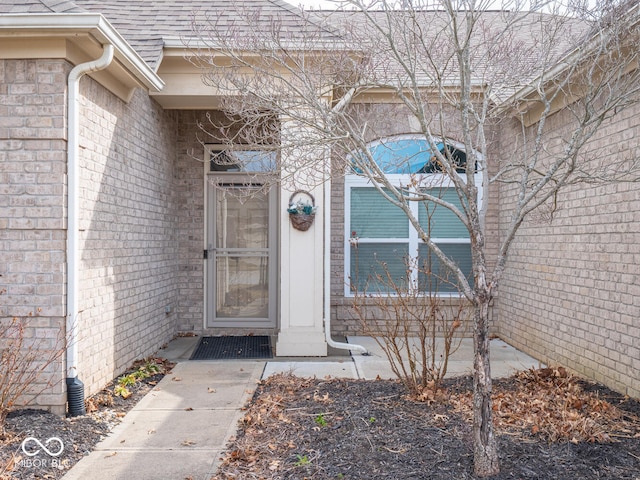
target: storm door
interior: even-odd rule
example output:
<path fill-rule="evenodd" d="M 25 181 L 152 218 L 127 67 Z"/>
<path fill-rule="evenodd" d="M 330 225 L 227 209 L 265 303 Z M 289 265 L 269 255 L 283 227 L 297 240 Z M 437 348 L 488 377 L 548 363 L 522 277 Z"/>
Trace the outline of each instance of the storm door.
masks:
<path fill-rule="evenodd" d="M 277 194 L 274 188 L 266 192 L 264 186 L 255 183 L 255 178 L 249 184 L 238 175 L 211 176 L 208 185 L 208 209 L 206 262 L 207 268 L 207 327 L 274 328 L 276 324 L 276 299 L 277 237 L 276 206 Z"/>

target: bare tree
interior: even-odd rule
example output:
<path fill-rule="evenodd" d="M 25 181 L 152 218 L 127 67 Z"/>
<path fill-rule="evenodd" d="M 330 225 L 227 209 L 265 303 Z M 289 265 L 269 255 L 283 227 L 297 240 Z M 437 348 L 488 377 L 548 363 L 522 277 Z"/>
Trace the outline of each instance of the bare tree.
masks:
<path fill-rule="evenodd" d="M 481 477 L 499 472 L 498 450 L 492 424 L 489 352 L 489 312 L 515 236 L 524 219 L 538 210 L 552 216 L 559 190 L 576 182 L 607 182 L 633 178 L 635 166 L 623 158 L 598 165 L 589 142 L 603 123 L 637 100 L 640 86 L 638 63 L 638 9 L 634 2 L 625 4 L 577 2 L 569 5 L 541 2 L 500 4 L 487 0 L 402 0 L 343 0 L 335 3 L 344 9 L 330 14 L 306 13 L 296 26 L 273 17 L 267 22 L 261 12 L 236 5 L 238 22 L 221 26 L 221 17 L 211 18 L 210 23 L 194 25 L 199 42 L 192 42 L 192 61 L 203 69 L 205 81 L 220 91 L 221 107 L 231 120 L 203 125 L 203 132 L 220 140 L 260 145 L 277 150 L 286 161 L 280 162 L 273 181 L 300 181 L 294 173 L 302 169 L 321 172 L 307 182 L 323 182 L 326 171 L 318 166 L 318 151 L 331 151 L 332 176 L 352 172 L 367 178 L 390 203 L 403 210 L 421 241 L 456 278 L 457 286 L 474 309 L 474 470 Z M 419 134 L 429 147 L 431 158 L 427 170 L 410 173 L 408 183 L 398 184 L 378 162 L 369 145 L 397 132 L 399 122 L 410 125 L 410 133 Z M 449 209 L 468 230 L 472 257 L 471 279 L 425 230 L 411 207 L 416 201 Z M 499 182 L 507 184 L 509 221 L 499 236 L 487 230 L 487 217 L 497 210 L 495 193 Z M 571 112 L 571 121 L 550 145 L 547 121 L 560 110 Z M 515 122 L 520 127 L 510 146 L 495 146 L 496 131 Z M 455 189 L 457 201 L 452 202 L 435 193 L 442 184 Z M 465 152 L 464 162 L 455 152 Z"/>

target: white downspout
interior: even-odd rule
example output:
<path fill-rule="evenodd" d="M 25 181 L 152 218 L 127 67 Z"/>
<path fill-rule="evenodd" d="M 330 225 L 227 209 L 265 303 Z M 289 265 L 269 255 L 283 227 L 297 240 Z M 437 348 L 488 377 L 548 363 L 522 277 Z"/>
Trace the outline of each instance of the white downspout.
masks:
<path fill-rule="evenodd" d="M 370 355 L 364 346 L 335 341 L 331 337 L 331 318 L 330 299 L 331 295 L 330 286 L 331 274 L 330 276 L 331 252 L 331 185 L 330 175 L 325 179 L 324 186 L 324 245 L 324 319 L 325 338 L 328 345 L 334 348 L 339 349 L 356 350 L 360 352 L 364 355 Z"/>
<path fill-rule="evenodd" d="M 112 61 L 114 53 L 114 45 L 108 44 L 104 46 L 103 53 L 98 59 L 77 65 L 71 71 L 68 77 L 67 110 L 67 250 L 67 296 L 66 329 L 67 346 L 66 353 L 67 385 L 78 377 L 78 347 L 79 331 L 78 327 L 79 303 L 78 296 L 79 240 L 79 147 L 79 87 L 80 79 L 86 74 L 103 69 L 109 66 Z M 82 408 L 84 411 L 84 399 L 82 399 Z"/>

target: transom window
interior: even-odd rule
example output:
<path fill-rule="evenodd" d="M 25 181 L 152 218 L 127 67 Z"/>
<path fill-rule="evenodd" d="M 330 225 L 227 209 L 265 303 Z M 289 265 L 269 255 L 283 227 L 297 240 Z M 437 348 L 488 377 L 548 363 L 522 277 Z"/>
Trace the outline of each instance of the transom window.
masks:
<path fill-rule="evenodd" d="M 387 200 L 384 196 L 358 168 L 354 166 L 353 173 L 345 177 L 345 295 L 350 296 L 356 292 L 371 294 L 391 292 L 389 280 L 397 285 L 443 295 L 458 295 L 459 289 L 455 277 L 419 237 L 404 211 Z M 450 179 L 442 174 L 442 170 L 424 137 L 402 136 L 371 143 L 368 148 L 373 158 L 394 186 L 403 186 L 410 193 L 427 193 L 451 204 L 462 210 L 460 200 Z M 461 220 L 450 210 L 433 202 L 413 201 L 409 203 L 412 213 L 424 230 L 445 254 L 456 262 L 466 276 L 470 279 L 472 270 L 469 232 Z M 438 149 L 452 159 L 460 175 L 467 169 L 467 154 L 454 144 L 441 142 L 436 145 Z M 475 174 L 476 183 L 479 187 L 479 176 Z"/>
<path fill-rule="evenodd" d="M 244 149 L 240 146 L 232 150 L 211 148 L 210 153 L 209 171 L 219 173 L 247 173 L 270 172 L 274 171 L 276 166 L 276 152 L 272 151 Z"/>

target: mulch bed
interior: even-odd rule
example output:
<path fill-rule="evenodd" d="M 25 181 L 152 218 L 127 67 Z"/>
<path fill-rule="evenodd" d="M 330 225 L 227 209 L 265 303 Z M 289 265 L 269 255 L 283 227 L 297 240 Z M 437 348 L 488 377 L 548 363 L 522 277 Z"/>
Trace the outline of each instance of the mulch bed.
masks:
<path fill-rule="evenodd" d="M 4 433 L 0 433 L 0 480 L 17 479 L 25 480 L 42 479 L 59 479 L 73 466 L 93 449 L 95 445 L 109 433 L 136 404 L 140 400 L 169 372 L 173 364 L 157 357 L 155 362 L 162 366 L 160 373 L 138 381 L 129 387 L 131 395 L 126 399 L 114 394 L 115 380 L 98 393 L 86 399 L 87 415 L 65 418 L 46 411 L 27 408 L 11 412 L 6 421 Z M 43 443 L 48 439 L 56 437 L 63 441 L 63 453 L 58 457 L 50 457 L 43 455 L 28 457 L 22 451 L 21 444 L 27 437 L 34 437 Z M 53 451 L 57 451 L 59 444 L 55 441 L 47 445 Z M 137 362 L 125 374 L 135 371 L 142 362 Z"/>
<path fill-rule="evenodd" d="M 436 401 L 422 402 L 407 397 L 399 382 L 384 380 L 303 379 L 290 375 L 276 375 L 260 383 L 239 427 L 238 435 L 230 444 L 215 479 L 419 479 L 442 480 L 474 479 L 471 432 L 471 378 L 463 377 L 447 381 L 444 392 Z M 527 371 L 494 383 L 494 416 L 500 445 L 501 473 L 494 479 L 578 480 L 583 479 L 640 480 L 640 403 L 611 391 L 601 385 L 575 379 L 559 368 Z M 12 465 L 13 473 L 0 471 L 0 479 L 59 479 L 100 441 L 121 419 L 166 373 L 159 373 L 130 387 L 132 394 L 127 400 L 113 395 L 113 385 L 87 400 L 91 412 L 81 417 L 65 418 L 33 409 L 18 410 L 9 416 L 0 447 L 0 465 Z M 24 466 L 20 443 L 28 436 L 44 439 L 58 436 L 66 445 L 60 468 Z"/>
<path fill-rule="evenodd" d="M 229 446 L 215 479 L 427 479 L 435 480 L 474 479 L 471 428 L 471 378 L 465 377 L 445 382 L 446 392 L 438 401 L 426 403 L 407 398 L 400 384 L 394 381 L 368 381 L 333 379 L 302 379 L 289 375 L 277 375 L 261 383 L 247 411 L 237 436 Z M 581 381 L 561 370 L 542 369 L 529 371 L 494 383 L 494 416 L 500 446 L 501 472 L 495 479 L 583 479 L 640 480 L 640 403 L 615 393 L 600 385 Z"/>

